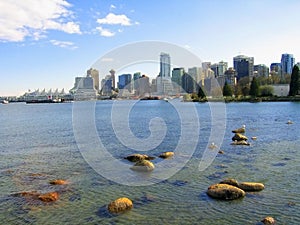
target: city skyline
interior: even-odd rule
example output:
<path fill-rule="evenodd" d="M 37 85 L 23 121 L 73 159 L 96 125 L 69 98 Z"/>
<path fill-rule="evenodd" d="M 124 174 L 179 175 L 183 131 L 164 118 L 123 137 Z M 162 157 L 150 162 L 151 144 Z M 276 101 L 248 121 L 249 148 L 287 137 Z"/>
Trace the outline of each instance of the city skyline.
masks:
<path fill-rule="evenodd" d="M 29 89 L 56 88 L 70 90 L 73 85 L 74 77 L 83 76 L 96 60 L 111 50 L 128 43 L 149 40 L 156 40 L 172 43 L 187 49 L 194 53 L 204 62 L 209 61 L 216 64 L 221 61 L 228 62 L 228 67 L 233 67 L 233 57 L 240 55 L 254 57 L 254 65 L 263 64 L 269 67 L 273 63 L 281 63 L 281 55 L 287 53 L 294 55 L 295 63 L 300 62 L 300 51 L 297 41 L 300 31 L 293 26 L 300 18 L 297 11 L 300 7 L 300 2 L 294 0 L 284 1 L 234 1 L 191 1 L 182 3 L 182 1 L 165 1 L 158 4 L 148 2 L 120 1 L 88 1 L 81 3 L 74 1 L 44 1 L 32 2 L 28 0 L 24 2 L 12 3 L 0 0 L 0 19 L 3 24 L 0 28 L 1 69 L 0 84 L 0 96 L 21 95 Z M 156 64 L 148 71 L 140 71 L 153 79 L 159 72 L 159 57 Z M 100 81 L 110 71 L 101 71 Z M 284 13 L 289 16 L 280 17 Z"/>

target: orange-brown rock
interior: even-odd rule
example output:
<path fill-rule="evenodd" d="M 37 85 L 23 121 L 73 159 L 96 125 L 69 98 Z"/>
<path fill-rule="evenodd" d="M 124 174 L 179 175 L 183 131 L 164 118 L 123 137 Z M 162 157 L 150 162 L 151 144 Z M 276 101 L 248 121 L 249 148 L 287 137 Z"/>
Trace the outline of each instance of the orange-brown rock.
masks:
<path fill-rule="evenodd" d="M 135 165 L 130 168 L 133 170 L 143 172 L 148 172 L 154 170 L 155 167 L 153 163 L 148 160 L 141 160 L 143 161 L 139 161 L 134 164 Z"/>
<path fill-rule="evenodd" d="M 51 180 L 49 183 L 53 185 L 65 185 L 69 183 L 68 181 L 60 179 L 56 179 L 58 180 Z"/>
<path fill-rule="evenodd" d="M 247 192 L 249 192 L 262 191 L 264 188 L 264 184 L 260 183 L 252 182 L 240 182 L 238 185 L 239 188 Z"/>
<path fill-rule="evenodd" d="M 127 211 L 133 208 L 133 204 L 131 200 L 125 197 L 121 197 L 123 198 L 119 198 L 114 201 L 110 203 L 109 203 L 108 207 L 108 211 L 111 213 L 119 213 Z"/>
<path fill-rule="evenodd" d="M 267 217 L 265 217 L 261 222 L 266 225 L 274 225 L 275 223 L 275 219 L 269 216 Z"/>
<path fill-rule="evenodd" d="M 215 184 L 213 185 L 212 185 L 208 188 L 207 193 L 210 197 L 219 199 L 228 200 L 232 200 L 240 198 L 245 196 L 245 192 L 241 189 L 237 187 L 231 185 L 225 184 Z"/>
<path fill-rule="evenodd" d="M 236 140 L 230 144 L 233 145 L 243 145 L 250 146 L 250 143 L 246 142 L 248 141 L 243 140 L 239 141 Z"/>
<path fill-rule="evenodd" d="M 160 158 L 165 158 L 163 159 L 169 158 L 174 156 L 174 152 L 164 152 L 159 155 Z"/>
<path fill-rule="evenodd" d="M 52 202 L 58 200 L 59 196 L 60 195 L 56 192 L 51 192 L 43 194 L 42 194 L 38 196 L 38 199 L 44 202 Z"/>

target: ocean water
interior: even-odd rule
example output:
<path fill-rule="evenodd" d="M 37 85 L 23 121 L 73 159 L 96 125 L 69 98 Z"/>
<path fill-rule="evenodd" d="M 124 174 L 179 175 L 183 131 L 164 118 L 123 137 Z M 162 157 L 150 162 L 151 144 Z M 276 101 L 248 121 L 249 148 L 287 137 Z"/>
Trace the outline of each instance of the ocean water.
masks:
<path fill-rule="evenodd" d="M 0 224 L 214 224 L 256 224 L 266 216 L 273 216 L 278 224 L 300 224 L 300 134 L 299 130 L 300 120 L 300 104 L 291 102 L 261 103 L 232 103 L 224 104 L 226 112 L 221 118 L 226 130 L 212 130 L 214 115 L 212 108 L 219 103 L 178 103 L 176 108 L 170 102 L 160 101 L 138 101 L 132 108 L 128 117 L 128 124 L 134 136 L 141 139 L 146 138 L 151 134 L 149 124 L 152 118 L 162 118 L 165 122 L 160 126 L 153 126 L 159 132 L 165 125 L 167 129 L 161 143 L 155 148 L 145 152 L 139 152 L 155 156 L 164 151 L 173 151 L 179 143 L 183 134 L 182 127 L 190 124 L 199 125 L 199 129 L 183 133 L 192 138 L 177 152 L 192 153 L 188 159 L 176 173 L 154 182 L 150 185 L 126 185 L 135 173 L 129 169 L 132 164 L 121 158 L 127 155 L 138 152 L 118 138 L 116 134 L 117 124 L 113 127 L 111 121 L 114 116 L 127 119 L 121 112 L 132 101 L 118 101 L 118 111 L 112 114 L 114 101 L 99 101 L 94 104 L 92 115 L 99 140 L 112 157 L 122 162 L 126 169 L 115 174 L 113 165 L 106 171 L 96 170 L 76 138 L 74 127 L 74 103 L 52 104 L 16 104 L 0 105 Z M 260 192 L 248 193 L 241 200 L 225 201 L 212 199 L 206 195 L 207 187 L 226 178 L 234 178 L 240 181 L 263 182 L 266 188 Z M 217 154 L 211 164 L 203 171 L 199 171 L 199 164 L 210 142 L 212 133 L 215 139 L 220 139 L 219 147 L 225 154 Z M 53 203 L 43 203 L 13 195 L 25 191 L 35 191 L 43 193 L 51 191 L 59 191 L 60 199 Z M 130 211 L 117 215 L 110 215 L 106 209 L 107 203 L 124 196 L 133 200 L 134 208 Z M 239 127 L 246 124 L 246 135 L 250 140 L 250 146 L 231 146 L 232 130 Z M 66 179 L 71 183 L 64 186 L 51 186 L 49 181 L 54 179 Z M 193 111 L 183 110 L 192 106 L 197 111 L 197 122 L 192 115 Z M 105 164 L 106 158 L 96 154 L 99 165 Z M 91 115 L 83 110 L 79 114 L 83 120 Z M 161 159 L 155 158 L 154 165 L 164 164 Z M 150 179 L 156 175 L 155 169 L 146 179 Z M 93 128 L 84 133 L 93 136 Z M 294 121 L 291 125 L 286 124 L 288 120 Z M 112 173 L 110 178 L 103 175 Z M 197 141 L 194 149 L 195 133 Z M 96 142 L 91 145 L 97 147 Z M 255 136 L 257 140 L 251 140 Z"/>

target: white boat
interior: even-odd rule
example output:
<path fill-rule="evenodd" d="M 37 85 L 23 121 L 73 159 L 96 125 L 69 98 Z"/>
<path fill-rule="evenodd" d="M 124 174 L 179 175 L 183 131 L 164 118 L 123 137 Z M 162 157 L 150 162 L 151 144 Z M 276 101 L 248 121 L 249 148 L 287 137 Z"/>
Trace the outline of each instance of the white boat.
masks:
<path fill-rule="evenodd" d="M 8 100 L 4 100 L 3 99 L 2 104 L 8 104 L 10 102 Z"/>

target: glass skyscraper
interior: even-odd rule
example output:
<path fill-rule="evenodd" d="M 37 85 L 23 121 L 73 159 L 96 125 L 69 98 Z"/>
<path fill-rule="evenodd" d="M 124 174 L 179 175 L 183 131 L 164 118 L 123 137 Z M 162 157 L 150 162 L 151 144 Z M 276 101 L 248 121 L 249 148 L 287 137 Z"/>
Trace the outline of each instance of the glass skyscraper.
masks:
<path fill-rule="evenodd" d="M 292 54 L 282 54 L 281 61 L 281 71 L 283 76 L 287 74 L 291 74 L 292 72 L 293 67 L 295 63 L 295 59 Z"/>

